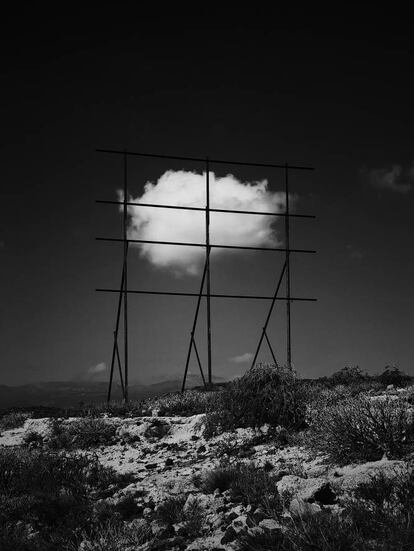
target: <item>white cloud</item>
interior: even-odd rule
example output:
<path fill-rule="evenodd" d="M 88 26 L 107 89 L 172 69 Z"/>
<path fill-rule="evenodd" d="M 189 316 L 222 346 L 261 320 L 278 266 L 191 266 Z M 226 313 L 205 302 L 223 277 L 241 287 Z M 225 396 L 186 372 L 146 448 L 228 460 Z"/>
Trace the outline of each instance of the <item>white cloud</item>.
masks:
<path fill-rule="evenodd" d="M 129 206 L 128 210 L 130 218 L 128 237 L 132 239 L 175 241 L 199 243 L 205 243 L 205 212 Z M 285 203 L 284 192 L 272 192 L 267 189 L 267 180 L 250 183 L 240 181 L 232 175 L 216 178 L 212 171 L 210 177 L 210 208 L 273 212 L 283 212 Z M 216 213 L 212 212 L 210 216 L 210 240 L 211 244 L 258 246 L 281 246 L 273 227 L 276 217 L 270 216 Z M 178 205 L 204 208 L 206 203 L 206 175 L 193 172 L 168 170 L 154 183 L 148 182 L 141 197 L 129 197 L 130 202 Z M 201 272 L 205 257 L 205 250 L 200 247 L 180 247 L 167 245 L 139 244 L 141 255 L 145 257 L 156 267 L 169 269 L 178 275 L 195 275 Z M 211 253 L 212 257 L 228 254 L 229 250 L 212 248 Z"/>
<path fill-rule="evenodd" d="M 107 367 L 105 362 L 102 362 L 90 367 L 87 372 L 89 376 L 90 375 L 96 375 L 104 372 L 105 370 L 106 372 Z"/>
<path fill-rule="evenodd" d="M 376 189 L 387 190 L 403 194 L 408 193 L 413 188 L 414 180 L 414 165 L 410 168 L 406 170 L 400 165 L 396 164 L 389 168 L 373 169 L 368 172 L 368 177 L 370 185 Z"/>
<path fill-rule="evenodd" d="M 238 364 L 250 362 L 253 358 L 253 354 L 248 352 L 247 352 L 240 355 L 229 358 L 229 360 L 230 362 Z"/>

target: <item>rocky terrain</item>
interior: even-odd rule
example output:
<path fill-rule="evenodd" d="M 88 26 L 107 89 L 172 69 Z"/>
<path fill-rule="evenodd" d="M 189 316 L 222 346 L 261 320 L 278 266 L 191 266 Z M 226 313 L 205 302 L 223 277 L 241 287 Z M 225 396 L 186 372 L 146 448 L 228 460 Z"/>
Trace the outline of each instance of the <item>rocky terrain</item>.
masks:
<path fill-rule="evenodd" d="M 237 550 L 241 535 L 270 537 L 286 529 L 269 508 L 236 498 L 230 490 L 203 484 L 210 473 L 237 463 L 253 466 L 273 479 L 283 503 L 281 518 L 315 515 L 324 511 L 340 514 L 344 499 L 379 473 L 390 479 L 407 469 L 407 459 L 388 459 L 385 454 L 381 460 L 338 466 L 328 460 L 326 455 L 311 450 L 305 445 L 283 442 L 283 438 L 267 438 L 269 424 L 256 428 L 241 428 L 206 439 L 203 435 L 205 415 L 159 417 L 155 410 L 153 416 L 126 418 L 103 416 L 102 420 L 112 429 L 110 440 L 103 445 L 87 449 L 76 449 L 76 437 L 72 443 L 76 453 L 96 458 L 101 464 L 129 477 L 129 483 L 97 501 L 97 506 L 111 506 L 119 509 L 124 502 L 133 511 L 125 522 L 148 531 L 162 543 L 158 549 L 213 550 Z M 32 419 L 28 418 L 23 426 L 3 431 L 0 437 L 0 448 L 15 449 L 25 445 L 33 450 L 46 443 L 53 423 L 50 419 Z M 195 507 L 199 513 L 196 530 L 188 530 L 188 524 L 177 515 L 169 521 L 157 513 L 168 500 L 172 503 L 179 502 L 184 512 Z M 124 549 L 153 549 L 147 542 L 141 545 L 125 546 Z M 79 421 L 74 418 L 60 420 L 61 426 L 67 427 Z M 79 543 L 78 550 L 98 549 L 85 541 Z M 397 391 L 388 394 L 399 396 Z"/>

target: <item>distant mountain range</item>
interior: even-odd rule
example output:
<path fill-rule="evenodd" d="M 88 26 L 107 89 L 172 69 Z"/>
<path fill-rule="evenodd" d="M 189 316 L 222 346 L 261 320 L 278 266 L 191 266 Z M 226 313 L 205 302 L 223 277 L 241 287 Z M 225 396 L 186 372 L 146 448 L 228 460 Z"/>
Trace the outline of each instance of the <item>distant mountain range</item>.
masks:
<path fill-rule="evenodd" d="M 0 410 L 15 407 L 22 407 L 39 406 L 65 408 L 77 407 L 83 404 L 106 402 L 108 386 L 107 382 L 83 382 L 44 382 L 15 386 L 0 385 Z M 181 389 L 182 380 L 177 378 L 147 385 L 139 384 L 133 384 L 129 386 L 129 399 L 134 400 L 140 400 L 144 398 L 176 391 Z M 202 385 L 201 376 L 188 374 L 186 388 L 191 388 Z M 120 385 L 115 384 L 112 391 L 112 399 L 118 400 L 122 398 Z M 215 378 L 214 382 L 223 382 L 223 379 Z"/>

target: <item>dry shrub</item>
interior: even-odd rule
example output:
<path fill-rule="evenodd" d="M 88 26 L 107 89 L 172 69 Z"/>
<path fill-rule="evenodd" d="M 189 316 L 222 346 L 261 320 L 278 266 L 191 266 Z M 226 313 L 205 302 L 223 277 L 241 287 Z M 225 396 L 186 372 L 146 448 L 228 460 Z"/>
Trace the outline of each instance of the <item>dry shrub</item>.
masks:
<path fill-rule="evenodd" d="M 160 521 L 168 524 L 172 524 L 184 521 L 184 506 L 187 500 L 186 496 L 172 496 L 167 498 L 157 507 L 156 514 L 157 517 Z"/>
<path fill-rule="evenodd" d="M 372 398 L 363 395 L 343 400 L 336 404 L 328 403 L 323 406 L 314 407 L 310 417 L 311 428 L 309 432 L 310 442 L 334 461 L 340 464 L 355 462 L 379 460 L 385 455 L 389 458 L 398 458 L 402 457 L 414 449 L 414 418 L 412 406 L 404 400 L 390 397 Z"/>
<path fill-rule="evenodd" d="M 159 397 L 146 399 L 143 403 L 143 408 L 149 412 L 157 410 L 159 416 L 190 416 L 205 413 L 209 408 L 215 393 L 205 391 L 191 390 L 187 390 L 184 392 L 178 392 Z"/>
<path fill-rule="evenodd" d="M 246 505 L 250 504 L 256 507 L 260 505 L 262 508 L 281 511 L 281 503 L 275 481 L 268 471 L 257 467 L 251 463 L 238 463 L 229 465 L 222 465 L 211 471 L 205 474 L 201 485 L 204 492 L 213 493 L 217 488 L 222 492 L 229 489 L 232 501 L 244 503 Z"/>
<path fill-rule="evenodd" d="M 31 417 L 31 413 L 21 412 L 11 412 L 4 415 L 0 418 L 0 432 L 3 431 L 22 427 L 27 419 Z"/>
<path fill-rule="evenodd" d="M 204 434 L 206 438 L 240 427 L 259 427 L 267 423 L 272 427 L 280 426 L 291 429 L 297 429 L 304 426 L 306 409 L 306 388 L 295 376 L 293 372 L 273 366 L 266 366 L 260 365 L 250 370 L 242 377 L 233 381 L 223 390 L 217 393 L 211 404 L 210 409 L 206 417 Z"/>
<path fill-rule="evenodd" d="M 106 524 L 98 525 L 91 531 L 85 532 L 77 541 L 68 548 L 71 551 L 124 551 L 127 549 L 139 549 L 148 542 L 148 550 L 152 549 L 151 544 L 152 536 L 150 528 L 138 523 L 125 524 L 115 523 L 108 523 Z"/>
<path fill-rule="evenodd" d="M 50 434 L 48 440 L 48 446 L 53 449 L 87 449 L 103 445 L 109 445 L 113 443 L 116 433 L 116 426 L 101 419 L 92 417 L 90 418 L 82 418 L 72 422 L 64 423 L 58 420 L 52 420 Z"/>
<path fill-rule="evenodd" d="M 77 456 L 26 449 L 22 449 L 0 450 L 0 550 L 23 549 L 49 550 L 63 549 L 83 530 L 89 529 L 92 523 L 94 499 L 98 497 L 104 497 L 112 484 L 116 489 L 125 481 L 111 469 L 105 468 L 96 460 L 89 459 L 83 456 Z"/>
<path fill-rule="evenodd" d="M 274 518 L 283 525 L 282 529 L 273 533 L 259 533 L 241 534 L 239 541 L 239 551 L 388 551 L 409 551 L 413 549 L 414 527 L 412 520 L 412 513 L 414 506 L 414 473 L 412 465 L 407 465 L 406 469 L 395 472 L 393 477 L 386 477 L 382 474 L 375 475 L 371 480 L 359 486 L 352 497 L 348 497 L 342 504 L 341 514 L 331 510 L 323 510 L 317 513 L 282 519 L 278 515 Z"/>

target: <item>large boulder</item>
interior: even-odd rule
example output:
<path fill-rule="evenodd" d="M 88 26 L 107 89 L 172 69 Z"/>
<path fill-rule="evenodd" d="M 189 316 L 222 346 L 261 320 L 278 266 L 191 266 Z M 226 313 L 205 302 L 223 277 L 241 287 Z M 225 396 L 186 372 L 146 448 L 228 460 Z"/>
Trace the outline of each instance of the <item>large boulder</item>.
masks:
<path fill-rule="evenodd" d="M 336 491 L 349 492 L 353 492 L 361 485 L 371 481 L 376 475 L 381 474 L 388 478 L 393 478 L 397 476 L 406 469 L 407 462 L 396 460 L 389 460 L 385 458 L 380 460 L 357 465 L 348 465 L 337 469 L 330 475 L 330 484 Z"/>
<path fill-rule="evenodd" d="M 289 498 L 289 502 L 294 498 L 300 499 L 304 502 L 312 503 L 316 502 L 325 505 L 333 505 L 336 501 L 336 495 L 330 483 L 327 479 L 322 477 L 305 479 L 294 475 L 287 475 L 277 482 L 277 488 L 279 493 L 282 497 Z"/>

